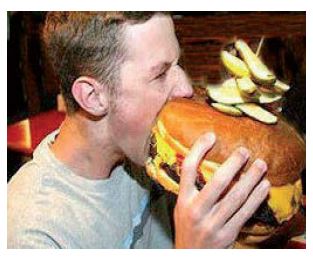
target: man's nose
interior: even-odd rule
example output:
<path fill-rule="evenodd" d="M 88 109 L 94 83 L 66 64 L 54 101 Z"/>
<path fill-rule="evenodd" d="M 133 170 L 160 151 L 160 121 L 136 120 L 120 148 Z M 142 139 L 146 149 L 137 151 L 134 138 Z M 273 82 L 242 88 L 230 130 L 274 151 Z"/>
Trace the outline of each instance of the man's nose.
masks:
<path fill-rule="evenodd" d="M 189 98 L 193 96 L 193 89 L 190 80 L 182 69 L 182 68 L 178 66 L 177 69 L 176 79 L 174 81 L 174 86 L 170 96 L 170 98 L 180 98 L 182 97 Z"/>

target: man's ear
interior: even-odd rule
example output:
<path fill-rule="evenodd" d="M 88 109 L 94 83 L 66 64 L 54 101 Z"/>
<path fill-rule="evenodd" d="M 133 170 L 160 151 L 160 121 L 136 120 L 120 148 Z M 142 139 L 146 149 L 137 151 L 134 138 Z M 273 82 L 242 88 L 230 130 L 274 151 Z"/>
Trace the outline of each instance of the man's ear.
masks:
<path fill-rule="evenodd" d="M 104 85 L 101 84 L 96 80 L 90 77 L 82 76 L 75 80 L 72 86 L 72 92 L 73 96 L 82 109 L 91 114 L 95 116 L 101 116 L 105 115 L 108 111 L 109 102 L 107 90 L 104 89 Z"/>

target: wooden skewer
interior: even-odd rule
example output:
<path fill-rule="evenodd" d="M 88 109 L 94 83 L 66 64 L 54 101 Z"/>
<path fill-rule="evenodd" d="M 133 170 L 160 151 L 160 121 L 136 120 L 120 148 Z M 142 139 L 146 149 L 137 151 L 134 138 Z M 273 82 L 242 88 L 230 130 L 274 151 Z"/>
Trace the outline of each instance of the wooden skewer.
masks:
<path fill-rule="evenodd" d="M 262 36 L 259 43 L 256 53 L 257 56 L 259 56 L 261 50 L 264 40 L 264 36 Z"/>

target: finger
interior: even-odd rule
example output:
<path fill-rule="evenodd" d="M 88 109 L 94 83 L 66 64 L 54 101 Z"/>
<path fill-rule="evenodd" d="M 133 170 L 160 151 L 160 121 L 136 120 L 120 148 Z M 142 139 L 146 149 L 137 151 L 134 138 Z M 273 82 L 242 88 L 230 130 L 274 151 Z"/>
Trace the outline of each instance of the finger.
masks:
<path fill-rule="evenodd" d="M 240 177 L 240 179 L 231 189 L 225 196 L 218 204 L 218 207 L 211 211 L 210 214 L 212 222 L 218 227 L 222 227 L 227 221 L 242 205 L 247 199 L 249 195 L 253 190 L 261 179 L 267 169 L 267 166 L 265 162 L 261 160 L 256 160 L 247 172 Z"/>
<path fill-rule="evenodd" d="M 199 206 L 206 206 L 209 210 L 215 203 L 219 198 L 229 184 L 233 179 L 236 174 L 242 167 L 246 162 L 249 157 L 249 153 L 246 148 L 240 147 L 232 153 L 232 154 L 221 166 L 215 173 L 211 181 L 206 184 L 200 192 L 196 200 L 195 200 Z"/>
<path fill-rule="evenodd" d="M 180 188 L 179 195 L 186 194 L 196 190 L 195 183 L 197 175 L 197 170 L 200 162 L 203 158 L 207 151 L 211 149 L 214 144 L 216 139 L 214 133 L 207 133 L 198 138 L 192 147 L 189 153 L 186 157 L 182 165 L 182 168 L 180 180 Z"/>
<path fill-rule="evenodd" d="M 247 200 L 239 210 L 225 225 L 223 229 L 224 229 L 229 232 L 232 231 L 238 231 L 238 234 L 240 230 L 248 220 L 256 211 L 260 205 L 266 198 L 269 192 L 270 187 L 270 183 L 267 179 L 263 179 L 253 191 Z"/>

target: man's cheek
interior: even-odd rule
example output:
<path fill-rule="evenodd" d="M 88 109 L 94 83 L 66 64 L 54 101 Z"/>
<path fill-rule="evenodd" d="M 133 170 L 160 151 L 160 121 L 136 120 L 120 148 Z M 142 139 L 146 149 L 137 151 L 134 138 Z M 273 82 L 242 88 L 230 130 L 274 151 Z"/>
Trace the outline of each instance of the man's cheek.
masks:
<path fill-rule="evenodd" d="M 140 114 L 138 110 L 129 109 L 127 110 L 123 109 L 123 111 L 121 110 L 117 113 L 115 118 L 114 121 L 113 133 L 118 135 L 120 137 L 127 137 L 131 136 L 133 137 L 137 137 L 137 134 L 141 134 L 144 130 L 145 122 L 145 115 L 141 113 Z"/>
<path fill-rule="evenodd" d="M 134 129 L 139 128 L 137 129 L 142 129 L 146 127 L 150 127 L 151 124 L 155 118 L 156 115 L 158 111 L 157 112 L 157 107 L 154 106 L 150 106 L 154 103 L 152 103 L 142 101 L 141 103 L 135 103 L 131 105 L 126 106 L 129 108 L 125 108 L 123 114 L 125 120 L 127 120 L 128 124 Z"/>
<path fill-rule="evenodd" d="M 145 113 L 140 113 L 136 112 L 138 113 L 129 113 L 129 115 L 127 115 L 127 125 L 127 130 L 130 132 L 128 133 L 137 134 L 141 134 L 147 131 L 150 127 L 150 117 Z"/>

